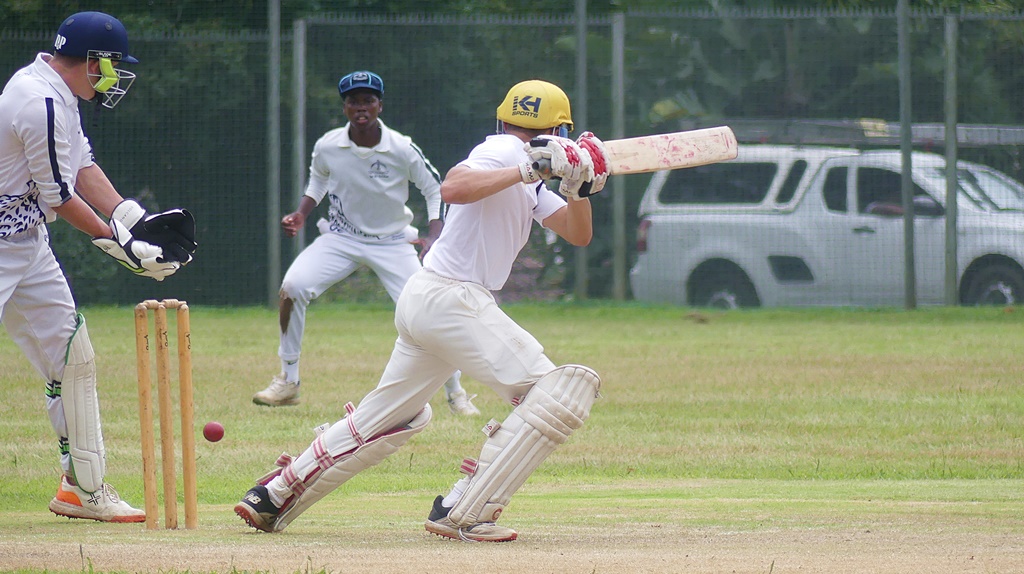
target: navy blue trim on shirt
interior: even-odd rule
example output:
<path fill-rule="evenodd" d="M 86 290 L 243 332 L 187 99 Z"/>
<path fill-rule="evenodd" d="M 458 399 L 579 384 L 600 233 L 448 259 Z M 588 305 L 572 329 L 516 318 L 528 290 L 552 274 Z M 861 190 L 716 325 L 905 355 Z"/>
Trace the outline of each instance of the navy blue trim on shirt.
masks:
<path fill-rule="evenodd" d="M 62 204 L 71 198 L 67 183 L 63 181 L 60 172 L 56 153 L 55 130 L 55 119 L 54 100 L 46 97 L 45 102 L 47 118 L 47 139 L 48 153 L 53 179 L 60 189 L 60 196 Z"/>
<path fill-rule="evenodd" d="M 410 146 L 418 155 L 422 160 L 434 178 L 437 183 L 441 183 L 441 177 L 439 173 L 422 151 L 414 142 L 410 142 Z"/>

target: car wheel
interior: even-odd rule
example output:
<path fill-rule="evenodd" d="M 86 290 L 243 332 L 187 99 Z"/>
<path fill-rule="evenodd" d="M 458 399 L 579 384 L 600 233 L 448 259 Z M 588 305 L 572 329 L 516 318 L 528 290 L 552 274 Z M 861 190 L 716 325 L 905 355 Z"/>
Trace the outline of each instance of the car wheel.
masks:
<path fill-rule="evenodd" d="M 738 268 L 732 267 L 727 269 L 720 268 L 691 278 L 689 291 L 691 295 L 689 303 L 693 306 L 723 309 L 736 309 L 746 307 L 760 307 L 760 302 L 752 283 L 743 271 Z"/>
<path fill-rule="evenodd" d="M 993 265 L 977 273 L 971 282 L 965 296 L 964 305 L 994 305 L 999 306 L 1014 305 L 1024 303 L 1024 273 L 1013 267 L 1006 265 Z"/>

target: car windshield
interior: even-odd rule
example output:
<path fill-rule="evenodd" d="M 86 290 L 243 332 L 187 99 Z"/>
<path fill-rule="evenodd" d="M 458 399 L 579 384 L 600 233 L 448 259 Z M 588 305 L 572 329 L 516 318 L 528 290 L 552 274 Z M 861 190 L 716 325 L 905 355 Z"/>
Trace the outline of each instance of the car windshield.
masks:
<path fill-rule="evenodd" d="M 957 173 L 961 197 L 966 198 L 970 203 L 979 208 L 988 211 L 1024 211 L 1024 185 L 999 172 L 981 167 L 973 166 L 969 168 L 960 168 Z M 944 179 L 947 170 L 943 167 L 933 169 L 934 177 Z"/>

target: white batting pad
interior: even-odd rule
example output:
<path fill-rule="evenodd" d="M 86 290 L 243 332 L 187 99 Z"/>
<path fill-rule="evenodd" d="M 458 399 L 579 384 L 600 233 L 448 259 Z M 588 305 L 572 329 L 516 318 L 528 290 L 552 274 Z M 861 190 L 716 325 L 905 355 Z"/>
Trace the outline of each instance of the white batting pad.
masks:
<path fill-rule="evenodd" d="M 288 484 L 294 494 L 275 521 L 273 530 L 280 531 L 312 505 L 360 472 L 377 464 L 396 451 L 414 435 L 422 431 L 431 420 L 432 412 L 428 403 L 407 425 L 369 440 L 353 450 L 334 454 L 324 447 L 325 432 L 316 438 L 310 448 L 313 452 L 313 457 L 298 456 L 281 473 L 280 478 Z M 348 427 L 340 423 L 332 426 L 330 430 Z M 311 461 L 297 469 L 300 460 Z"/>
<path fill-rule="evenodd" d="M 600 388 L 600 377 L 588 367 L 577 365 L 565 365 L 556 368 L 539 379 L 523 400 L 497 428 L 489 427 L 490 435 L 484 445 L 474 473 L 466 491 L 447 516 L 456 524 L 464 528 L 480 522 L 495 522 L 514 493 L 521 487 L 532 472 L 587 419 Z"/>
<path fill-rule="evenodd" d="M 96 382 L 96 372 L 93 352 L 84 317 L 78 314 L 78 326 L 69 343 L 62 383 L 61 400 L 66 422 L 72 472 L 75 480 L 80 488 L 90 493 L 98 490 L 102 487 L 105 470 L 105 453 L 101 427 Z"/>

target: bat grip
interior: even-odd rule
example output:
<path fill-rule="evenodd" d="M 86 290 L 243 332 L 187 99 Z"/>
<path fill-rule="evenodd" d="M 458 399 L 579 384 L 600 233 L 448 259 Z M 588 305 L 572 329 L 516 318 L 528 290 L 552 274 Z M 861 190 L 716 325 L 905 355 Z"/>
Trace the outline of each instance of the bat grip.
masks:
<path fill-rule="evenodd" d="M 546 186 L 549 190 L 557 192 L 561 182 L 561 178 L 552 177 L 550 160 L 546 159 L 540 159 L 532 163 L 533 169 L 539 174 L 544 181 Z"/>
<path fill-rule="evenodd" d="M 532 166 L 536 172 L 540 175 L 542 179 L 550 179 L 552 175 L 551 170 L 551 164 L 549 159 L 543 158 L 533 162 Z"/>

